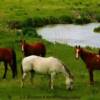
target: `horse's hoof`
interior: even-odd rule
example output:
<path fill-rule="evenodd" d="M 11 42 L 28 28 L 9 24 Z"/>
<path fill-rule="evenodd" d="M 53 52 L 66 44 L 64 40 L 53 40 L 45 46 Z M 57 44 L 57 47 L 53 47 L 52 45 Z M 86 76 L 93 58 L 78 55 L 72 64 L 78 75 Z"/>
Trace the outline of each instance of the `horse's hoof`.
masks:
<path fill-rule="evenodd" d="M 23 88 L 23 85 L 22 85 L 19 87 Z"/>
<path fill-rule="evenodd" d="M 51 87 L 51 91 L 52 90 L 55 88 Z"/>
<path fill-rule="evenodd" d="M 73 89 L 69 88 L 68 87 L 68 91 L 71 91 Z"/>

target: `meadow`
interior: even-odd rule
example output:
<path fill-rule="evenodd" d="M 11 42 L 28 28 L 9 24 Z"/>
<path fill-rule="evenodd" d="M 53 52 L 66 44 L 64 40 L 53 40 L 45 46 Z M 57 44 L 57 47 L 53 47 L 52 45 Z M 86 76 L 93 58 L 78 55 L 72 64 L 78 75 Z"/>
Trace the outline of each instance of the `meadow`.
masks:
<path fill-rule="evenodd" d="M 0 26 L 6 26 L 7 23 L 13 21 L 21 21 L 21 22 L 30 18 L 32 18 L 34 20 L 35 26 L 41 26 L 47 24 L 64 23 L 76 23 L 80 24 L 92 22 L 96 22 L 96 21 L 100 22 L 100 11 L 99 6 L 100 8 L 100 4 L 99 0 L 70 0 L 72 1 L 66 0 L 0 0 L 0 21 L 1 25 Z"/>
<path fill-rule="evenodd" d="M 27 35 L 24 37 L 27 42 L 30 43 L 38 41 L 42 41 L 46 46 L 47 50 L 47 52 L 46 56 L 53 56 L 59 58 L 62 62 L 66 64 L 74 76 L 74 87 L 72 91 L 69 91 L 65 89 L 64 79 L 63 75 L 57 75 L 55 79 L 55 85 L 54 90 L 50 90 L 48 86 L 48 77 L 44 75 L 40 75 L 36 74 L 34 78 L 34 82 L 33 86 L 30 82 L 30 74 L 28 75 L 26 79 L 24 88 L 20 87 L 22 75 L 21 72 L 21 63 L 23 56 L 20 45 L 19 44 L 20 35 L 16 34 L 16 29 L 11 29 L 8 27 L 8 23 L 11 22 L 17 21 L 25 24 L 24 28 L 27 28 L 28 24 L 32 27 L 42 26 L 47 24 L 68 23 L 74 23 L 81 24 L 91 22 L 100 22 L 100 12 L 99 8 L 100 4 L 99 0 L 70 0 L 72 1 L 66 0 L 0 0 L 0 47 L 8 47 L 13 48 L 16 52 L 17 57 L 17 61 L 18 75 L 16 79 L 12 79 L 12 76 L 10 67 L 8 68 L 7 79 L 2 80 L 2 78 L 4 71 L 4 67 L 2 61 L 0 64 L 0 100 L 67 100 L 65 99 L 72 100 L 99 100 L 100 98 L 100 72 L 95 70 L 94 74 L 94 78 L 96 81 L 95 85 L 91 86 L 89 84 L 89 79 L 88 72 L 83 61 L 81 59 L 77 60 L 75 58 L 75 53 L 74 48 L 67 45 L 56 43 L 54 44 L 42 39 L 39 37 L 35 36 Z M 88 49 L 93 51 L 94 52 L 98 52 L 98 49 L 88 47 Z"/>
<path fill-rule="evenodd" d="M 33 86 L 30 82 L 30 73 L 27 77 L 25 81 L 25 85 L 24 88 L 21 88 L 21 80 L 22 76 L 21 71 L 21 61 L 23 57 L 22 51 L 18 41 L 20 38 L 20 36 L 17 36 L 15 32 L 15 30 L 6 30 L 4 34 L 3 30 L 1 33 L 0 31 L 0 47 L 10 47 L 15 49 L 17 57 L 18 75 L 16 79 L 12 79 L 12 76 L 10 67 L 8 68 L 7 79 L 4 79 L 3 81 L 2 77 L 4 72 L 4 68 L 3 63 L 0 63 L 0 100 L 43 100 L 66 100 L 64 99 L 73 100 L 99 100 L 100 98 L 100 76 L 99 71 L 95 71 L 94 74 L 94 75 L 96 82 L 94 86 L 90 86 L 89 83 L 89 79 L 88 72 L 85 66 L 85 65 L 81 59 L 77 60 L 75 58 L 75 53 L 74 48 L 67 45 L 60 44 L 58 43 L 54 44 L 42 39 L 38 38 L 33 38 L 30 37 L 28 36 L 24 38 L 30 43 L 38 41 L 42 41 L 46 46 L 47 50 L 47 52 L 46 56 L 53 56 L 59 58 L 62 62 L 66 64 L 74 76 L 74 87 L 72 91 L 69 91 L 65 89 L 65 87 L 64 78 L 62 74 L 60 75 L 59 73 L 55 78 L 55 82 L 54 80 L 55 85 L 54 90 L 50 90 L 49 86 L 48 85 L 48 80 L 49 82 L 48 76 L 44 75 L 40 75 L 36 74 L 34 78 L 34 82 Z M 94 52 L 98 52 L 98 49 L 92 49 L 88 47 L 88 49 L 93 51 Z"/>

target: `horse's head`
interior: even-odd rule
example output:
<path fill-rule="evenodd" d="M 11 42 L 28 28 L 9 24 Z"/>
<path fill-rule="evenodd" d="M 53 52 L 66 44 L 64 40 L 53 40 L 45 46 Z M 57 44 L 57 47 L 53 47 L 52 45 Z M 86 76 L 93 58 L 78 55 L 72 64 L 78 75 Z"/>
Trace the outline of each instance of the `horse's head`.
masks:
<path fill-rule="evenodd" d="M 77 60 L 79 58 L 81 49 L 80 46 L 76 46 L 75 49 L 75 56 Z"/>
<path fill-rule="evenodd" d="M 72 90 L 73 88 L 73 83 L 74 79 L 72 75 L 71 77 L 66 77 L 66 87 L 68 90 Z"/>
<path fill-rule="evenodd" d="M 21 47 L 22 52 L 24 52 L 24 48 L 25 40 L 20 40 L 19 43 Z"/>

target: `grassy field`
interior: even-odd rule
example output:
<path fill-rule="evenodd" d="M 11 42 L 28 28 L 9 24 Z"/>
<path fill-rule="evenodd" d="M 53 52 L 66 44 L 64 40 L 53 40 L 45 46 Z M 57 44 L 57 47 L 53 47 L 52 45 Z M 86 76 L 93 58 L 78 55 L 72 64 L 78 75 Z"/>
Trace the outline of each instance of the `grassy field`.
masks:
<path fill-rule="evenodd" d="M 8 67 L 7 79 L 3 81 L 2 77 L 4 72 L 4 68 L 3 63 L 0 63 L 0 100 L 67 100 L 99 100 L 100 98 L 100 74 L 99 70 L 94 72 L 94 77 L 97 82 L 96 82 L 94 86 L 90 86 L 89 83 L 89 79 L 87 70 L 85 66 L 85 65 L 81 59 L 77 60 L 75 59 L 75 55 L 74 48 L 71 47 L 67 45 L 64 45 L 56 43 L 55 45 L 45 40 L 43 40 L 39 38 L 34 38 L 28 35 L 24 38 L 28 41 L 27 42 L 31 43 L 35 41 L 41 41 L 45 43 L 47 50 L 47 55 L 45 56 L 53 56 L 58 58 L 64 63 L 68 65 L 75 78 L 74 87 L 72 91 L 69 91 L 65 89 L 64 79 L 63 75 L 57 75 L 55 78 L 55 88 L 54 90 L 50 90 L 48 86 L 48 77 L 43 75 L 40 75 L 36 74 L 34 80 L 34 84 L 32 85 L 29 80 L 30 75 L 27 76 L 25 83 L 25 87 L 23 88 L 20 87 L 21 79 L 22 77 L 20 68 L 21 66 L 21 61 L 23 57 L 18 41 L 21 37 L 16 34 L 16 30 L 12 30 L 7 27 L 8 26 L 8 22 L 13 21 L 19 21 L 23 22 L 28 19 L 30 18 L 34 19 L 35 24 L 36 26 L 40 26 L 48 24 L 63 23 L 77 23 L 96 22 L 96 21 L 100 22 L 100 12 L 99 8 L 100 4 L 99 0 L 70 0 L 72 1 L 66 0 L 0 0 L 0 47 L 10 47 L 15 49 L 17 56 L 18 76 L 16 80 L 12 79 L 11 69 L 9 68 Z M 90 49 L 97 53 L 99 49 Z"/>
<path fill-rule="evenodd" d="M 3 24 L 4 26 L 8 23 L 7 22 L 14 20 L 22 21 L 27 19 L 30 18 L 34 19 L 36 21 L 36 25 L 40 24 L 40 25 L 44 23 L 45 26 L 45 24 L 60 23 L 80 23 L 78 24 L 84 23 L 100 21 L 100 10 L 99 8 L 100 4 L 99 0 L 70 0 L 72 1 L 66 0 L 0 0 L 0 24 Z"/>
<path fill-rule="evenodd" d="M 0 100 L 67 100 L 65 99 L 72 100 L 99 100 L 100 98 L 100 76 L 99 71 L 96 71 L 94 74 L 96 82 L 97 81 L 95 85 L 94 86 L 90 86 L 89 84 L 88 73 L 84 63 L 80 60 L 76 60 L 75 57 L 75 55 L 74 48 L 73 48 L 69 46 L 56 43 L 55 45 L 46 41 L 41 39 L 35 38 L 26 37 L 27 41 L 27 42 L 31 43 L 35 41 L 42 41 L 45 43 L 47 50 L 47 55 L 45 56 L 53 56 L 58 58 L 64 63 L 68 65 L 68 67 L 73 74 L 75 78 L 74 87 L 72 91 L 69 91 L 65 89 L 64 79 L 63 75 L 57 75 L 55 78 L 55 88 L 54 90 L 50 90 L 48 86 L 48 77 L 44 75 L 40 75 L 36 74 L 34 80 L 34 84 L 32 85 L 29 80 L 30 79 L 30 75 L 28 75 L 26 79 L 24 88 L 21 88 L 20 85 L 21 81 L 21 77 L 22 77 L 20 68 L 21 66 L 21 61 L 23 57 L 20 46 L 19 47 L 18 41 L 19 37 L 13 32 L 15 31 L 6 30 L 4 34 L 3 30 L 1 33 L 0 31 L 0 47 L 11 47 L 15 49 L 17 56 L 18 74 L 18 75 L 17 79 L 13 80 L 11 76 L 11 72 L 10 68 L 8 68 L 7 79 L 5 80 L 2 79 L 3 71 L 4 73 L 4 68 L 2 62 L 0 65 Z M 95 52 L 99 51 L 96 49 L 95 49 L 91 49 Z"/>

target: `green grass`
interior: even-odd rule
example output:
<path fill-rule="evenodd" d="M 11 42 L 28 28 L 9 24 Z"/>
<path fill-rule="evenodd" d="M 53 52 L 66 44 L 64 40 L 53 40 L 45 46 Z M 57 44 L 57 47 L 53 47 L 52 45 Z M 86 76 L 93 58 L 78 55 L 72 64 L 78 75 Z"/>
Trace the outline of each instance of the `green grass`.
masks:
<path fill-rule="evenodd" d="M 8 68 L 7 79 L 3 81 L 2 77 L 4 72 L 4 68 L 3 63 L 0 63 L 0 100 L 67 100 L 65 99 L 72 100 L 99 100 L 100 98 L 100 76 L 99 71 L 95 71 L 94 73 L 94 77 L 97 82 L 96 82 L 94 86 L 90 86 L 89 83 L 89 78 L 87 70 L 85 66 L 85 65 L 81 59 L 77 60 L 75 59 L 75 55 L 74 48 L 71 47 L 67 45 L 58 44 L 58 43 L 54 44 L 38 38 L 34 38 L 26 35 L 25 39 L 30 43 L 38 41 L 42 41 L 45 43 L 47 50 L 47 55 L 45 56 L 53 56 L 59 58 L 63 63 L 67 64 L 69 69 L 70 69 L 74 76 L 75 77 L 74 88 L 71 92 L 65 89 L 64 79 L 63 75 L 57 75 L 55 78 L 55 88 L 54 90 L 50 90 L 48 86 L 48 77 L 44 75 L 37 75 L 36 73 L 34 80 L 34 84 L 32 85 L 29 80 L 30 75 L 28 75 L 25 82 L 25 86 L 24 88 L 20 88 L 20 82 L 22 77 L 20 68 L 21 66 L 21 61 L 23 57 L 18 41 L 20 38 L 20 36 L 16 35 L 16 30 L 11 30 L 7 27 L 8 23 L 8 22 L 15 21 L 19 21 L 23 23 L 27 23 L 27 22 L 31 17 L 34 22 L 35 22 L 35 26 L 40 26 L 48 24 L 63 23 L 78 23 L 100 21 L 100 12 L 99 7 L 100 5 L 99 0 L 70 0 L 72 1 L 66 0 L 1 0 L 0 3 L 0 47 L 10 47 L 15 49 L 17 55 L 18 75 L 17 79 L 13 80 L 12 77 L 11 70 L 12 69 Z M 94 52 L 98 52 L 98 49 L 95 49 L 87 48 L 93 50 Z"/>
<path fill-rule="evenodd" d="M 9 67 L 8 69 L 7 78 L 8 79 L 4 80 L 2 78 L 4 71 L 3 63 L 0 64 L 0 100 L 43 100 L 67 100 L 65 99 L 72 100 L 99 100 L 100 98 L 100 76 L 99 71 L 97 71 L 94 73 L 94 77 L 97 82 L 96 82 L 94 86 L 90 86 L 89 83 L 89 78 L 87 70 L 85 66 L 85 65 L 81 59 L 77 60 L 75 59 L 75 55 L 74 48 L 71 47 L 67 45 L 63 45 L 58 43 L 54 44 L 51 43 L 41 39 L 37 38 L 26 37 L 24 38 L 28 41 L 27 42 L 31 43 L 35 41 L 42 41 L 45 43 L 47 50 L 47 55 L 45 56 L 53 56 L 58 58 L 64 63 L 65 63 L 73 74 L 75 79 L 74 82 L 74 87 L 72 91 L 69 91 L 65 89 L 65 85 L 64 80 L 65 82 L 63 75 L 57 75 L 55 78 L 55 86 L 54 90 L 50 90 L 48 86 L 48 77 L 45 75 L 40 75 L 36 74 L 34 79 L 34 83 L 33 86 L 30 82 L 30 75 L 29 73 L 25 81 L 25 85 L 24 88 L 21 88 L 20 86 L 22 77 L 20 68 L 21 66 L 21 61 L 23 57 L 20 46 L 19 45 L 16 41 L 20 38 L 18 37 L 17 37 L 14 31 L 8 30 L 4 30 L 6 31 L 2 33 L 2 30 L 0 33 L 0 47 L 12 47 L 15 49 L 17 56 L 18 74 L 18 76 L 16 80 L 12 79 L 11 69 Z M 92 50 L 97 53 L 98 49 L 90 49 Z M 8 37 L 9 35 L 9 39 Z"/>
<path fill-rule="evenodd" d="M 0 3 L 0 23 L 5 26 L 7 23 L 8 22 L 14 20 L 23 21 L 29 18 L 33 18 L 38 24 L 43 24 L 43 22 L 45 26 L 45 24 L 60 23 L 80 23 L 78 24 L 92 22 L 96 21 L 100 21 L 100 12 L 99 8 L 100 4 L 99 0 L 70 0 L 72 1 L 66 0 L 1 0 Z M 40 20 L 41 18 L 41 21 L 37 22 L 37 20 Z"/>

